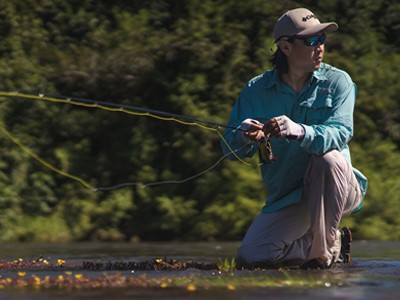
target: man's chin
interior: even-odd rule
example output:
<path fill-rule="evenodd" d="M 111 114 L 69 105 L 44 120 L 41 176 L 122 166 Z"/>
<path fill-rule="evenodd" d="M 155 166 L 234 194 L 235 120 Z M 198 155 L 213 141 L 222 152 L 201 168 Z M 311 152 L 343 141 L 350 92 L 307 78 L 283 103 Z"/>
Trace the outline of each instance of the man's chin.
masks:
<path fill-rule="evenodd" d="M 314 65 L 314 70 L 319 70 L 321 66 L 321 62 L 318 63 Z"/>

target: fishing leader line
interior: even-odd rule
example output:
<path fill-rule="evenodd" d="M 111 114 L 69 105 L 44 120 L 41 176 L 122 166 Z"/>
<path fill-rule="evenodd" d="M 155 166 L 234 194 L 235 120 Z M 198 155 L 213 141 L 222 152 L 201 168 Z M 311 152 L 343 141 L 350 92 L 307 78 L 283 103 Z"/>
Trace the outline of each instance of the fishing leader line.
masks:
<path fill-rule="evenodd" d="M 180 115 L 149 109 L 100 101 L 96 101 L 82 98 L 45 96 L 44 94 L 35 94 L 16 92 L 0 91 L 0 96 L 12 98 L 19 98 L 33 100 L 39 100 L 57 103 L 61 103 L 84 107 L 101 109 L 106 111 L 115 112 L 119 112 L 139 116 L 145 116 L 154 118 L 165 121 L 174 121 L 186 125 L 193 126 L 197 126 L 204 129 L 216 132 L 229 149 L 230 153 L 225 154 L 215 163 L 210 167 L 199 173 L 182 180 L 171 180 L 151 182 L 146 184 L 138 182 L 130 182 L 107 187 L 93 187 L 86 181 L 78 176 L 72 175 L 55 167 L 35 153 L 23 144 L 6 129 L 0 126 L 0 131 L 14 143 L 23 151 L 45 167 L 63 176 L 78 182 L 87 188 L 96 191 L 111 191 L 123 187 L 136 185 L 144 188 L 164 184 L 180 184 L 194 179 L 202 175 L 216 167 L 223 159 L 232 154 L 241 162 L 247 165 L 251 165 L 239 157 L 236 153 L 248 145 L 246 144 L 241 148 L 235 150 L 231 148 L 229 144 L 224 138 L 219 130 L 221 127 L 241 130 L 240 128 L 224 125 L 214 122 L 199 119 L 187 116 Z"/>

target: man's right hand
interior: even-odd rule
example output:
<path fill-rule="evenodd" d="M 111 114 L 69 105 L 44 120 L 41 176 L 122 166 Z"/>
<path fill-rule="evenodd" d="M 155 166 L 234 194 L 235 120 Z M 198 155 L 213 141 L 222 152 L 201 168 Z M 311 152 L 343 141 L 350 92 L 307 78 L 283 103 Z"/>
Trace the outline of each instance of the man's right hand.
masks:
<path fill-rule="evenodd" d="M 263 130 L 264 124 L 263 124 L 256 120 L 252 119 L 247 119 L 243 121 L 239 127 L 242 138 L 243 141 L 247 143 L 255 143 L 263 137 L 264 137 L 264 133 Z"/>

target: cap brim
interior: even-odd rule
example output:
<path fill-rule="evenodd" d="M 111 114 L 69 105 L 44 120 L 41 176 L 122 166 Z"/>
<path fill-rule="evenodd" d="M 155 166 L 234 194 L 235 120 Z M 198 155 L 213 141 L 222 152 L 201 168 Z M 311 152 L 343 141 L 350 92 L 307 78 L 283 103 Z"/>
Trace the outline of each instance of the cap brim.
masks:
<path fill-rule="evenodd" d="M 300 36 L 307 35 L 312 35 L 321 32 L 331 32 L 336 31 L 338 30 L 338 26 L 337 23 L 333 22 L 328 22 L 330 23 L 322 23 L 308 28 L 296 34 Z"/>

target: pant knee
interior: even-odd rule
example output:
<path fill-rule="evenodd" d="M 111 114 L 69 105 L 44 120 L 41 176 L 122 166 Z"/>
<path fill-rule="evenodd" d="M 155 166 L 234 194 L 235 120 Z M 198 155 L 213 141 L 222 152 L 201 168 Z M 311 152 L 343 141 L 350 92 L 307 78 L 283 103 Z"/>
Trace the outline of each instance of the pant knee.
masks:
<path fill-rule="evenodd" d="M 349 170 L 350 166 L 345 157 L 337 150 L 332 151 L 328 152 L 321 156 L 313 155 L 310 162 L 308 169 L 304 178 L 304 183 L 306 187 L 315 180 L 319 180 L 322 178 L 326 178 L 330 179 L 335 178 L 339 181 L 336 182 L 341 182 L 345 179 L 345 175 Z"/>
<path fill-rule="evenodd" d="M 322 155 L 314 155 L 311 157 L 311 161 L 312 165 L 320 170 L 323 169 L 323 170 L 327 170 L 335 168 L 341 161 L 342 160 L 338 159 L 338 155 L 341 155 L 337 150 L 333 150 Z"/>
<path fill-rule="evenodd" d="M 242 246 L 237 250 L 237 253 L 236 260 L 238 264 L 243 265 L 247 265 L 251 264 L 252 258 L 253 257 L 249 248 L 250 247 Z"/>
<path fill-rule="evenodd" d="M 264 245 L 261 247 L 246 245 L 240 247 L 237 251 L 237 255 L 236 260 L 239 265 L 250 266 L 272 265 L 278 263 L 281 255 L 282 250 L 275 245 L 269 244 L 271 245 Z"/>

